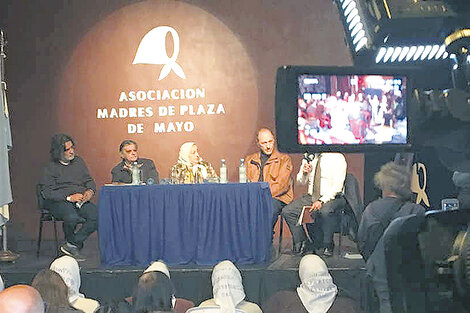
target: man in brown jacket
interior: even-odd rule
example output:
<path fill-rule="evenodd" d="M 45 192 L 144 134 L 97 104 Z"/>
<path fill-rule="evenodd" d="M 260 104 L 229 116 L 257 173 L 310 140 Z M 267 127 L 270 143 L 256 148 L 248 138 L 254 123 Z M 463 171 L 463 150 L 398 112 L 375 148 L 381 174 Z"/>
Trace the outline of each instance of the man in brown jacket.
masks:
<path fill-rule="evenodd" d="M 256 153 L 249 155 L 245 158 L 246 162 L 246 171 L 248 180 L 252 182 L 264 181 L 269 183 L 270 188 L 273 199 L 273 222 L 273 228 L 277 220 L 277 216 L 282 213 L 282 208 L 293 200 L 293 183 L 291 177 L 293 166 L 290 156 L 279 152 L 275 147 L 275 138 L 272 132 L 268 128 L 263 128 L 258 131 L 257 138 L 257 145 L 260 151 Z M 291 232 L 297 221 L 293 220 L 286 220 Z"/>

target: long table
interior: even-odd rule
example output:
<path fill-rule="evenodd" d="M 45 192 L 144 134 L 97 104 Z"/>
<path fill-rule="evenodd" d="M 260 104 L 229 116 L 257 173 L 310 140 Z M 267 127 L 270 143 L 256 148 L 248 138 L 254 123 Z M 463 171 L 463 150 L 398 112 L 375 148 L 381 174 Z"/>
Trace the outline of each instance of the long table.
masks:
<path fill-rule="evenodd" d="M 100 191 L 99 202 L 99 240 L 102 265 L 147 265 L 152 261 L 161 259 L 171 265 L 195 263 L 199 265 L 213 265 L 224 259 L 240 264 L 250 264 L 269 262 L 272 240 L 272 201 L 268 183 L 252 183 L 240 184 L 230 183 L 226 184 L 162 185 L 136 186 L 103 186 Z"/>

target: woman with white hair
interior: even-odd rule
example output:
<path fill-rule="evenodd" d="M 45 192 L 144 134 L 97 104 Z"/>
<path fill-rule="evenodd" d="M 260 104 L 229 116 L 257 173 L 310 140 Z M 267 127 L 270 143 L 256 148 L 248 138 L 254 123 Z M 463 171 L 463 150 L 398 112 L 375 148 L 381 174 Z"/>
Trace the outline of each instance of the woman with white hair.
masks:
<path fill-rule="evenodd" d="M 180 148 L 178 160 L 171 170 L 171 179 L 173 183 L 180 184 L 187 184 L 202 183 L 206 180 L 217 180 L 218 177 L 211 164 L 203 160 L 199 155 L 198 148 L 194 142 L 185 142 Z"/>
<path fill-rule="evenodd" d="M 87 298 L 82 294 L 79 291 L 81 283 L 80 271 L 78 263 L 73 257 L 67 256 L 62 256 L 53 261 L 50 266 L 50 269 L 60 275 L 67 286 L 69 291 L 69 299 L 70 305 L 74 308 L 82 311 L 86 313 L 93 313 L 99 306 L 98 301 L 91 299 Z"/>
<path fill-rule="evenodd" d="M 333 282 L 332 278 L 324 261 L 316 255 L 311 254 L 302 257 L 299 267 L 299 275 L 301 283 L 296 291 L 281 291 L 274 294 L 266 303 L 263 307 L 263 313 L 277 313 L 281 312 L 298 313 L 334 313 L 347 312 L 352 313 L 356 312 L 356 303 L 351 299 L 343 297 L 336 298 L 338 290 L 336 286 Z"/>
<path fill-rule="evenodd" d="M 247 313 L 262 313 L 260 307 L 255 303 L 245 301 L 245 295 L 240 272 L 231 261 L 225 260 L 215 266 L 212 273 L 213 298 L 205 301 L 200 304 L 199 307 L 211 307 L 215 306 L 220 307 L 220 313 L 235 313 L 236 308 Z"/>

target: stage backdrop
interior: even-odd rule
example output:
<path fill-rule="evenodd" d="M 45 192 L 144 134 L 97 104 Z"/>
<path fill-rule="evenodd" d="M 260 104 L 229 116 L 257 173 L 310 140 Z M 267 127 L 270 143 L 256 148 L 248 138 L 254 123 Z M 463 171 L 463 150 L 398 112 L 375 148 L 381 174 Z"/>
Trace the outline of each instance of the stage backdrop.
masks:
<path fill-rule="evenodd" d="M 0 26 L 6 30 L 9 40 L 7 70 L 14 149 L 11 154 L 13 197 L 12 215 L 14 239 L 36 238 L 38 218 L 34 189 L 43 165 L 47 162 L 50 136 L 59 132 L 66 132 L 76 139 L 77 153 L 85 159 L 99 186 L 110 181 L 110 169 L 119 161 L 118 146 L 123 139 L 135 139 L 139 144 L 140 155 L 154 160 L 161 177 L 168 177 L 171 166 L 176 162 L 180 145 L 188 140 L 196 142 L 202 156 L 218 170 L 222 157 L 227 160 L 230 181 L 236 181 L 239 158 L 256 150 L 255 133 L 259 127 L 274 127 L 274 87 L 276 68 L 282 65 L 351 65 L 351 59 L 343 38 L 344 34 L 337 10 L 332 2 L 323 0 L 269 1 L 237 0 L 206 1 L 202 0 L 180 1 L 159 0 L 145 1 L 118 0 L 100 1 L 85 0 L 73 1 L 51 0 L 47 1 L 5 0 L 0 15 Z M 363 155 L 348 155 L 349 168 L 363 184 Z M 300 163 L 300 155 L 293 155 L 296 173 Z M 298 187 L 295 194 L 300 195 L 306 188 Z"/>

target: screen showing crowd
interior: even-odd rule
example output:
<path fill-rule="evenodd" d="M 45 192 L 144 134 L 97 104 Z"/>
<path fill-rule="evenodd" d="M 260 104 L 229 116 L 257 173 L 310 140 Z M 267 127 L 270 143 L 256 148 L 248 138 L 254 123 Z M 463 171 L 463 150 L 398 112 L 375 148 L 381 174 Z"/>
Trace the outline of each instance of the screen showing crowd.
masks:
<path fill-rule="evenodd" d="M 355 144 L 407 144 L 406 87 L 406 77 L 402 76 L 370 75 L 320 75 L 304 74 L 298 76 L 298 143 L 304 145 L 321 145 L 338 144 L 342 145 Z"/>

